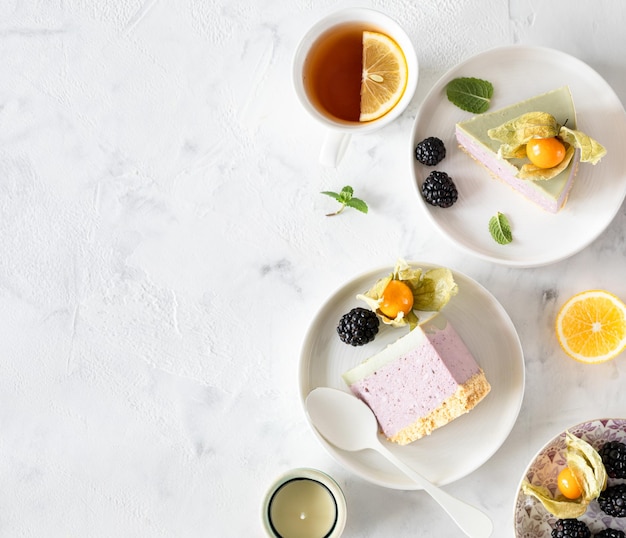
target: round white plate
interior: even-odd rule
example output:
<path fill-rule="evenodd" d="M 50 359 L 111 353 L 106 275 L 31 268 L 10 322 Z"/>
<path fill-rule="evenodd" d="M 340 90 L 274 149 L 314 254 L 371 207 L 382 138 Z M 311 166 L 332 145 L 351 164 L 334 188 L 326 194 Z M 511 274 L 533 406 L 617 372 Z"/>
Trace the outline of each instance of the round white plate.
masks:
<path fill-rule="evenodd" d="M 413 178 L 420 206 L 434 226 L 447 238 L 463 250 L 480 258 L 509 266 L 528 267 L 544 265 L 564 259 L 578 252 L 595 240 L 607 227 L 619 210 L 626 195 L 626 153 L 622 147 L 626 134 L 626 114 L 618 97 L 602 77 L 582 61 L 556 50 L 536 47 L 510 46 L 485 52 L 467 60 L 451 70 L 435 84 L 425 99 L 416 117 L 411 143 Z M 558 214 L 546 212 L 491 175 L 458 147 L 455 136 L 455 123 L 474 117 L 448 101 L 445 90 L 448 81 L 458 77 L 475 77 L 490 81 L 495 88 L 489 111 L 493 111 L 508 105 L 569 84 L 576 108 L 578 128 L 607 147 L 607 155 L 596 165 L 581 163 L 566 205 Z M 459 200 L 450 208 L 438 208 L 424 202 L 419 188 L 430 172 L 435 169 L 446 172 L 453 178 L 459 192 Z M 422 165 L 414 158 L 415 145 L 428 136 L 437 136 L 443 140 L 447 149 L 446 158 L 434 168 Z M 493 240 L 488 229 L 488 222 L 499 211 L 509 218 L 514 240 L 507 245 L 500 245 Z"/>
<path fill-rule="evenodd" d="M 562 432 L 545 445 L 536 455 L 522 476 L 515 503 L 514 525 L 516 538 L 550 538 L 552 529 L 557 519 L 546 510 L 540 502 L 533 497 L 525 495 L 521 490 L 521 485 L 525 478 L 535 485 L 542 485 L 548 488 L 554 493 L 557 489 L 557 478 L 559 471 L 566 466 L 565 451 L 565 432 Z M 579 424 L 568 429 L 570 433 L 585 440 L 597 450 L 606 442 L 611 441 L 626 442 L 626 419 L 598 419 Z M 601 511 L 597 501 L 592 501 L 586 513 L 578 519 L 587 523 L 593 535 L 606 528 L 610 528 L 626 531 L 626 518 L 615 518 L 608 516 Z M 609 485 L 624 481 L 609 478 Z"/>
<path fill-rule="evenodd" d="M 387 447 L 406 463 L 436 484 L 443 485 L 464 477 L 488 460 L 507 438 L 519 413 L 524 391 L 524 366 L 523 353 L 517 333 L 505 310 L 489 292 L 470 278 L 453 270 L 459 290 L 442 312 L 451 322 L 479 363 L 492 387 L 491 392 L 471 411 L 426 437 L 403 447 L 383 440 Z M 329 298 L 316 315 L 305 338 L 300 359 L 300 396 L 303 404 L 310 391 L 317 387 L 325 386 L 350 391 L 341 378 L 342 374 L 408 332 L 408 329 L 392 328 L 381 323 L 381 328 L 374 341 L 358 348 L 342 343 L 336 332 L 336 327 L 342 315 L 357 306 L 366 306 L 364 302 L 357 300 L 355 296 L 368 290 L 376 280 L 392 272 L 391 266 L 366 273 L 345 284 Z M 390 488 L 410 490 L 421 489 L 380 455 L 370 450 L 349 452 L 338 449 L 326 442 L 312 427 L 319 440 L 336 460 L 361 477 L 373 483 Z M 410 266 L 428 270 L 435 266 L 411 261 Z"/>

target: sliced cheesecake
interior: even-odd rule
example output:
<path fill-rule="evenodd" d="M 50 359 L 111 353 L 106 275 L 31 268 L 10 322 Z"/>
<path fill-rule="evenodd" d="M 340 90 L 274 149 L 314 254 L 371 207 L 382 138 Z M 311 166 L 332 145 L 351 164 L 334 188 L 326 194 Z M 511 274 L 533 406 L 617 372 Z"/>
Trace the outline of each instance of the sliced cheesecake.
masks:
<path fill-rule="evenodd" d="M 344 380 L 354 394 L 365 402 L 375 414 L 382 432 L 390 441 L 404 445 L 425 436 L 471 410 L 487 395 L 491 388 L 482 370 L 463 341 L 449 322 L 440 314 L 422 326 L 418 326 L 410 332 L 342 376 Z"/>
<path fill-rule="evenodd" d="M 532 112 L 543 112 L 551 114 L 560 125 L 566 125 L 570 129 L 576 129 L 576 113 L 574 103 L 569 88 L 565 86 L 560 88 L 511 105 L 495 111 L 478 115 L 468 120 L 456 124 L 456 137 L 459 144 L 467 153 L 497 177 L 527 198 L 549 212 L 556 213 L 565 205 L 576 174 L 580 157 L 580 150 L 576 151 L 568 166 L 554 178 L 546 180 L 538 180 L 520 179 L 517 174 L 524 161 L 520 159 L 504 159 L 497 154 L 501 143 L 488 137 L 488 131 L 497 127 L 524 114 Z"/>

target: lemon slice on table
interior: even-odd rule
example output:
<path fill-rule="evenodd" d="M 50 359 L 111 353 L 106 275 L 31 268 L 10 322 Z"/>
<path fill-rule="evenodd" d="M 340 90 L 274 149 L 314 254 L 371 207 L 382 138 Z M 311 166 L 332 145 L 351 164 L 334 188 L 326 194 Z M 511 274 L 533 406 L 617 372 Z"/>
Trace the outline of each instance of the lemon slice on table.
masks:
<path fill-rule="evenodd" d="M 556 332 L 560 345 L 567 354 L 574 359 L 587 364 L 595 364 L 607 361 L 614 358 L 626 349 L 626 306 L 618 297 L 604 290 L 588 290 L 573 296 L 563 305 L 556 318 Z"/>
<path fill-rule="evenodd" d="M 387 35 L 366 30 L 363 34 L 363 66 L 361 88 L 360 122 L 366 122 L 378 119 L 388 112 L 400 101 L 407 85 L 408 71 L 406 60 L 403 52 L 396 42 Z"/>

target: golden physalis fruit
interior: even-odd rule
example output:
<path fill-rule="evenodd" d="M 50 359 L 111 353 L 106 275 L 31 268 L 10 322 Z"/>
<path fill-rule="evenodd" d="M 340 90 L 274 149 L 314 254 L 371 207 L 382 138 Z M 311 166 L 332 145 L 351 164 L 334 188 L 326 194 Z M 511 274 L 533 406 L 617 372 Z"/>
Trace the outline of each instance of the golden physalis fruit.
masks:
<path fill-rule="evenodd" d="M 383 323 L 396 327 L 403 327 L 408 325 L 411 330 L 436 315 L 458 291 L 451 271 L 446 268 L 436 268 L 424 271 L 420 268 L 412 268 L 404 260 L 399 259 L 392 273 L 378 280 L 374 284 L 366 293 L 357 295 L 357 299 L 365 301 L 371 310 L 375 312 Z M 419 319 L 416 312 L 420 313 Z"/>
<path fill-rule="evenodd" d="M 566 467 L 561 470 L 557 478 L 557 484 L 560 491 L 567 499 L 578 499 L 582 494 L 582 490 L 572 471 L 569 467 Z"/>
<path fill-rule="evenodd" d="M 570 129 L 558 123 L 555 117 L 548 113 L 536 111 L 523 114 L 496 127 L 488 130 L 488 136 L 499 143 L 498 156 L 507 160 L 518 169 L 517 178 L 539 181 L 552 179 L 565 170 L 574 158 L 576 149 L 580 150 L 579 161 L 597 164 L 606 153 L 606 149 L 598 142 L 581 131 Z M 531 162 L 521 164 L 518 160 L 528 158 Z"/>
<path fill-rule="evenodd" d="M 563 491 L 553 492 L 543 485 L 533 485 L 526 479 L 522 484 L 522 491 L 526 494 L 534 497 L 539 500 L 547 511 L 558 518 L 578 518 L 585 513 L 590 502 L 597 498 L 605 487 L 607 482 L 607 474 L 600 455 L 590 444 L 566 431 L 566 449 L 565 456 L 567 463 L 567 467 L 570 476 L 564 476 L 570 484 L 574 482 L 580 489 L 580 494 L 573 498 L 568 497 Z M 558 478 L 558 486 L 561 487 L 561 471 Z M 573 496 L 576 492 L 572 489 L 569 493 Z"/>
<path fill-rule="evenodd" d="M 382 300 L 379 306 L 379 310 L 386 316 L 390 318 L 396 318 L 400 311 L 406 316 L 412 309 L 414 301 L 412 290 L 407 284 L 399 280 L 391 280 L 383 291 Z"/>
<path fill-rule="evenodd" d="M 545 169 L 552 168 L 560 164 L 566 156 L 566 149 L 563 143 L 556 137 L 549 138 L 535 138 L 530 140 L 526 145 L 526 152 L 529 159 L 534 165 Z"/>
<path fill-rule="evenodd" d="M 387 35 L 375 32 L 365 31 L 363 35 L 363 52 L 361 88 L 360 121 L 365 122 L 374 120 L 379 118 L 391 110 L 400 100 L 406 88 L 408 76 L 408 68 L 404 54 L 396 42 Z"/>
<path fill-rule="evenodd" d="M 589 364 L 595 364 L 604 362 L 614 358 L 626 348 L 626 305 L 614 295 L 604 290 L 589 290 L 580 293 L 569 299 L 561 308 L 556 319 L 556 332 L 558 340 L 563 350 L 571 357 L 581 362 Z"/>

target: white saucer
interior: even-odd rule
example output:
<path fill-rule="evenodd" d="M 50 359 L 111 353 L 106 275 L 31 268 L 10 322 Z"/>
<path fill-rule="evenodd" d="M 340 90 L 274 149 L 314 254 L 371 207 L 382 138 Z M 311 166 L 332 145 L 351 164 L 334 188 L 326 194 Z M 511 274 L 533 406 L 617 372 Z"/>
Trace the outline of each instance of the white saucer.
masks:
<path fill-rule="evenodd" d="M 605 80 L 596 72 L 582 61 L 556 50 L 537 47 L 511 46 L 485 52 L 469 59 L 451 70 L 434 85 L 422 104 L 416 118 L 411 141 L 412 171 L 419 205 L 436 229 L 459 248 L 482 259 L 510 266 L 525 267 L 540 266 L 564 259 L 580 251 L 592 242 L 607 228 L 620 208 L 626 195 L 626 153 L 622 147 L 626 134 L 626 114 L 620 100 Z M 490 111 L 566 85 L 570 87 L 576 108 L 578 128 L 604 145 L 609 153 L 596 165 L 581 163 L 566 205 L 557 215 L 546 212 L 489 174 L 486 170 L 458 148 L 454 132 L 456 123 L 474 116 L 449 102 L 445 92 L 446 83 L 457 77 L 475 77 L 490 81 L 495 86 Z M 459 200 L 450 208 L 443 209 L 424 203 L 418 187 L 433 169 L 444 171 L 452 177 L 459 192 Z M 447 149 L 447 157 L 435 167 L 426 167 L 415 160 L 414 151 L 416 144 L 428 136 L 436 136 L 442 139 Z M 499 246 L 490 235 L 487 221 L 498 212 L 504 213 L 512 225 L 513 243 Z"/>
<path fill-rule="evenodd" d="M 387 447 L 400 458 L 435 484 L 444 485 L 466 476 L 488 460 L 507 438 L 517 418 L 523 398 L 525 374 L 522 348 L 514 326 L 504 309 L 488 291 L 473 280 L 459 272 L 453 271 L 459 290 L 442 312 L 452 323 L 483 369 L 492 387 L 490 394 L 473 410 L 424 438 L 406 446 L 401 446 L 385 441 Z M 357 294 L 367 291 L 376 280 L 392 272 L 392 266 L 371 271 L 355 278 L 336 291 L 319 310 L 309 329 L 302 348 L 300 360 L 300 395 L 303 407 L 307 394 L 316 387 L 325 386 L 349 391 L 340 375 L 358 364 L 404 334 L 409 329 L 396 329 L 382 325 L 376 339 L 365 346 L 353 347 L 341 342 L 335 330 L 341 316 L 357 306 L 367 306 L 354 298 Z M 368 450 L 352 453 L 340 450 L 326 442 L 312 427 L 319 440 L 336 460 L 361 477 L 375 484 L 394 489 L 418 489 L 420 488 L 378 454 Z M 427 263 L 409 262 L 412 267 L 419 267 L 426 270 L 435 267 Z"/>

